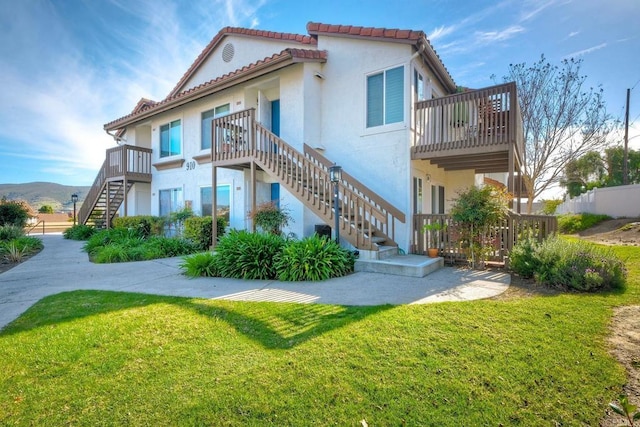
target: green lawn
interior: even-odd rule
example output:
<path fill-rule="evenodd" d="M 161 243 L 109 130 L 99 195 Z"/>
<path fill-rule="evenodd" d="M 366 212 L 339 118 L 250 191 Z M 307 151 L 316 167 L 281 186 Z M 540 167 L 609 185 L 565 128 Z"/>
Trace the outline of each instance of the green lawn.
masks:
<path fill-rule="evenodd" d="M 624 371 L 607 352 L 605 341 L 613 306 L 640 303 L 640 248 L 616 248 L 631 270 L 626 291 L 595 296 L 575 294 L 504 301 L 482 301 L 409 306 L 354 307 L 214 301 L 98 291 L 80 291 L 53 296 L 42 300 L 0 334 L 0 425 L 359 425 L 364 418 L 370 425 L 524 425 L 597 425 L 609 402 L 616 399 L 625 380 Z"/>

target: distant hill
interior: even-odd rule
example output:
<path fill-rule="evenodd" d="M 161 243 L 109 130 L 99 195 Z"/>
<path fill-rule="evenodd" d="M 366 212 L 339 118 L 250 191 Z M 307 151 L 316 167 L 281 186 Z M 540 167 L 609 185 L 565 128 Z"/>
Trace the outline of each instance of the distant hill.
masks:
<path fill-rule="evenodd" d="M 68 212 L 73 210 L 73 204 L 71 201 L 71 194 L 76 193 L 79 199 L 77 205 L 78 210 L 91 187 L 89 186 L 69 186 L 48 182 L 31 182 L 33 183 L 15 184 L 0 184 L 0 199 L 4 197 L 10 200 L 17 199 L 26 200 L 36 212 L 42 205 L 48 205 L 52 206 L 55 212 Z"/>

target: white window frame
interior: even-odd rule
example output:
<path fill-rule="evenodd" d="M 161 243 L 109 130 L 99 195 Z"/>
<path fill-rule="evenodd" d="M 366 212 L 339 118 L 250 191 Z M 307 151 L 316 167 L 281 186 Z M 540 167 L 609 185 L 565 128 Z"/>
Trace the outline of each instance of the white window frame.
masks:
<path fill-rule="evenodd" d="M 173 188 L 160 189 L 158 192 L 158 215 L 162 217 L 163 216 L 167 216 L 174 212 L 178 211 L 183 208 L 184 202 L 184 193 L 182 187 L 177 187 Z M 162 193 L 167 191 L 171 191 L 171 205 L 169 208 L 169 212 L 162 212 Z"/>
<path fill-rule="evenodd" d="M 176 118 L 160 125 L 158 129 L 159 129 L 158 139 L 159 143 L 159 157 L 162 159 L 173 157 L 182 156 L 183 150 L 183 124 L 181 118 Z M 179 153 L 173 153 L 170 151 L 171 143 L 171 137 L 172 125 L 178 121 L 180 127 L 179 132 L 179 139 L 180 137 L 179 146 Z M 169 133 L 169 154 L 163 156 L 162 143 L 162 128 L 168 125 Z"/>
<path fill-rule="evenodd" d="M 203 117 L 205 114 L 213 112 L 213 115 L 210 120 L 230 114 L 231 114 L 231 102 L 227 102 L 222 104 L 218 105 L 213 108 L 201 112 L 200 119 L 201 126 L 200 127 L 200 151 L 210 150 L 212 146 L 212 141 L 209 141 L 209 147 L 204 147 L 204 139 Z M 227 111 L 219 112 L 218 110 L 224 108 L 222 107 L 227 107 Z M 213 135 L 211 130 L 210 132 L 209 138 Z"/>
<path fill-rule="evenodd" d="M 406 102 L 407 84 L 407 68 L 406 64 L 397 64 L 365 74 L 364 83 L 364 125 L 365 133 L 375 133 L 380 131 L 395 130 L 395 128 L 403 128 L 406 124 L 406 119 L 407 109 Z M 387 93 L 387 73 L 398 68 L 402 68 L 402 89 L 401 93 L 402 99 L 402 117 L 400 121 L 386 123 L 387 101 L 386 97 Z M 368 124 L 368 100 L 369 78 L 381 74 L 383 77 L 383 88 L 382 111 L 382 124 L 370 126 Z"/>

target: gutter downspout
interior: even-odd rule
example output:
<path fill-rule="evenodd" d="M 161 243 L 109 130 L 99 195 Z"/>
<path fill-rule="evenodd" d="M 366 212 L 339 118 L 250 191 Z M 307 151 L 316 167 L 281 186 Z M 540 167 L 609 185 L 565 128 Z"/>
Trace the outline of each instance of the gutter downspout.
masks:
<path fill-rule="evenodd" d="M 105 131 L 107 134 L 113 138 L 117 145 L 121 145 L 122 141 L 126 142 L 127 141 L 120 137 L 119 137 L 116 135 L 109 132 L 109 130 L 105 129 Z"/>

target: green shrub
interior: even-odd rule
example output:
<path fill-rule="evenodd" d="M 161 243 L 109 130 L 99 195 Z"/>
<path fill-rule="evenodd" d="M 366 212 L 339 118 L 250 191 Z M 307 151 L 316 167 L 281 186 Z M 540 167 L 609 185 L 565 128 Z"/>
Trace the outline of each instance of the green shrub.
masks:
<path fill-rule="evenodd" d="M 201 252 L 185 257 L 179 267 L 184 271 L 184 275 L 191 277 L 216 277 L 220 275 L 218 269 L 217 256 L 211 252 Z"/>
<path fill-rule="evenodd" d="M 137 216 L 118 217 L 113 220 L 113 224 L 114 228 L 134 229 L 139 231 L 143 237 L 156 236 L 162 236 L 165 223 L 165 218 L 147 215 L 139 215 Z"/>
<path fill-rule="evenodd" d="M 109 263 L 126 262 L 131 261 L 130 254 L 130 250 L 119 244 L 112 243 L 105 246 L 94 252 L 92 259 L 94 263 Z"/>
<path fill-rule="evenodd" d="M 580 214 L 567 214 L 558 216 L 558 225 L 560 233 L 570 234 L 574 234 L 592 227 L 605 220 L 612 219 L 607 215 L 601 215 L 586 213 L 582 213 Z"/>
<path fill-rule="evenodd" d="M 587 292 L 591 292 L 606 289 L 620 288 L 624 285 L 626 278 L 626 270 L 623 261 L 619 259 L 611 249 L 581 241 L 572 242 L 556 237 L 552 237 L 545 240 L 542 244 L 529 247 L 527 242 L 522 242 L 514 249 L 515 255 L 511 257 L 511 266 L 514 271 L 526 277 L 530 277 L 532 271 L 536 282 L 544 285 L 564 288 Z"/>
<path fill-rule="evenodd" d="M 82 241 L 87 240 L 96 232 L 95 228 L 91 226 L 81 224 L 77 224 L 63 231 L 63 236 L 65 239 L 78 240 Z"/>
<path fill-rule="evenodd" d="M 7 241 L 15 239 L 24 236 L 24 229 L 21 227 L 13 225 L 2 225 L 0 228 L 0 241 Z"/>
<path fill-rule="evenodd" d="M 142 232 L 134 229 L 116 228 L 99 231 L 93 234 L 84 245 L 84 250 L 91 255 L 97 250 L 112 243 L 120 243 L 127 239 L 137 239 L 142 240 L 143 238 Z"/>
<path fill-rule="evenodd" d="M 30 209 L 26 203 L 21 201 L 10 201 L 3 198 L 0 202 L 0 226 L 9 225 L 17 226 L 23 228 L 26 224 L 29 217 Z"/>
<path fill-rule="evenodd" d="M 193 253 L 198 250 L 192 242 L 186 239 L 180 238 L 163 237 L 157 236 L 152 236 L 145 242 L 144 247 L 154 252 L 163 254 L 162 258 L 172 257 L 185 255 Z"/>
<path fill-rule="evenodd" d="M 26 236 L 22 236 L 11 240 L 4 240 L 0 241 L 0 256 L 1 256 L 11 262 L 21 262 L 24 257 L 42 249 L 43 247 L 42 241 L 38 238 Z"/>
<path fill-rule="evenodd" d="M 281 254 L 277 257 L 275 265 L 278 273 L 279 280 L 286 281 L 317 281 L 346 275 L 353 271 L 355 259 L 351 252 L 341 247 L 334 241 L 315 235 L 298 241 L 292 241 L 287 243 L 282 250 Z"/>
<path fill-rule="evenodd" d="M 558 207 L 559 206 L 563 203 L 563 199 L 543 199 L 542 202 L 542 213 L 545 215 L 553 215 L 555 214 Z"/>
<path fill-rule="evenodd" d="M 20 248 L 24 248 L 30 253 L 43 249 L 43 244 L 40 239 L 36 237 L 27 236 L 23 236 L 13 240 Z"/>
<path fill-rule="evenodd" d="M 218 259 L 219 273 L 221 277 L 248 279 L 276 279 L 277 275 L 274 260 L 281 251 L 286 242 L 282 237 L 271 234 L 260 234 L 234 230 L 221 238 L 216 248 L 216 255 Z"/>
<path fill-rule="evenodd" d="M 524 278 L 532 278 L 540 266 L 540 261 L 536 254 L 539 245 L 536 239 L 527 239 L 519 240 L 512 250 L 509 256 L 509 265 L 512 271 Z"/>
<path fill-rule="evenodd" d="M 184 220 L 184 230 L 183 234 L 184 238 L 191 240 L 200 250 L 204 251 L 210 248 L 212 241 L 212 216 L 206 216 L 204 217 L 191 217 Z M 226 223 L 225 219 L 221 217 L 217 217 L 217 236 L 219 240 L 224 235 L 225 231 Z"/>
<path fill-rule="evenodd" d="M 90 258 L 97 263 L 106 263 L 148 260 L 178 256 L 194 253 L 197 249 L 190 240 L 157 236 L 144 237 L 142 228 L 116 228 L 97 232 L 85 243 L 84 250 L 89 253 Z"/>
<path fill-rule="evenodd" d="M 254 222 L 257 227 L 264 232 L 277 235 L 281 235 L 282 228 L 286 227 L 292 219 L 288 210 L 284 208 L 280 208 L 273 202 L 266 202 L 256 207 L 255 211 L 249 213 L 249 216 Z"/>

